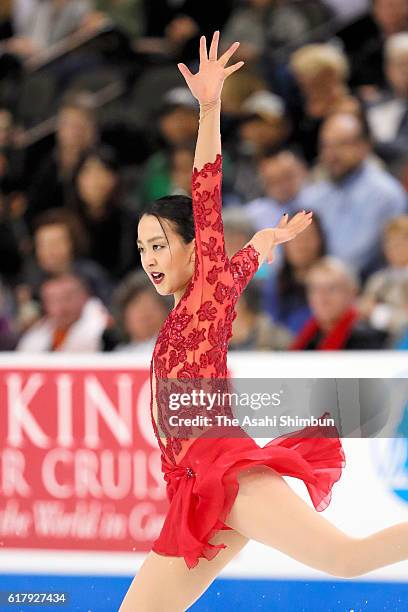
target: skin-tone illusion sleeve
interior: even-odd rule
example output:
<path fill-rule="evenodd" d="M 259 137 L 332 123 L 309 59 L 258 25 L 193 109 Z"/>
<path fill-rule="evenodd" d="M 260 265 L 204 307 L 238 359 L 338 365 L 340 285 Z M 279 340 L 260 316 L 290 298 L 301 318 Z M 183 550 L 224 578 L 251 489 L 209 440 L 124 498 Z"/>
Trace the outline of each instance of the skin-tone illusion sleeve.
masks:
<path fill-rule="evenodd" d="M 213 36 L 208 54 L 205 35 L 200 38 L 200 59 L 199 70 L 196 74 L 192 74 L 185 64 L 179 63 L 178 67 L 184 78 L 191 92 L 198 101 L 200 106 L 200 120 L 194 162 L 194 167 L 200 170 L 206 163 L 214 161 L 217 155 L 221 153 L 220 119 L 221 103 L 221 93 L 224 80 L 231 74 L 243 66 L 244 62 L 240 61 L 226 68 L 226 65 L 238 47 L 238 42 L 232 44 L 226 52 L 218 59 L 218 53 L 219 31 L 216 31 Z"/>

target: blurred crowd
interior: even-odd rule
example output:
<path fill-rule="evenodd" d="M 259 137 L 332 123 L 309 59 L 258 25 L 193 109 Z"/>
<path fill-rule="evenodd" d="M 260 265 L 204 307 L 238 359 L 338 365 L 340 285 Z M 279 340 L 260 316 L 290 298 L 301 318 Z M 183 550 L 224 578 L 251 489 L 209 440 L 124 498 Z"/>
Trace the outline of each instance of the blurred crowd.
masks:
<path fill-rule="evenodd" d="M 0 350 L 85 352 L 92 351 L 151 351 L 158 332 L 173 305 L 172 296 L 161 297 L 141 268 L 136 241 L 138 214 L 149 201 L 170 194 L 191 195 L 191 176 L 198 125 L 198 108 L 176 66 L 181 60 L 195 71 L 199 36 L 221 29 L 222 50 L 236 40 L 241 41 L 236 60 L 245 59 L 245 68 L 227 79 L 222 96 L 223 186 L 223 218 L 227 253 L 232 256 L 260 229 L 276 225 L 283 214 L 313 209 L 313 222 L 302 234 L 277 249 L 272 265 L 263 264 L 238 301 L 230 350 L 311 350 L 408 349 L 408 0 L 219 0 L 215 6 L 193 0 L 2 0 L 0 11 Z"/>

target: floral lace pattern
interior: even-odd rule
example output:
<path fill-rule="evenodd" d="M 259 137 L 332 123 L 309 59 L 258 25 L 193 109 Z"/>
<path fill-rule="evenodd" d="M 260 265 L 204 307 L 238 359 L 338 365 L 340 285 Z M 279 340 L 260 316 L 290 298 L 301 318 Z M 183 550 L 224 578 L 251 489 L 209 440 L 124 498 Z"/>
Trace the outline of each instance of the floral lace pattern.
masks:
<path fill-rule="evenodd" d="M 192 193 L 195 234 L 195 270 L 186 291 L 177 305 L 169 314 L 158 335 L 152 357 L 150 372 L 151 376 L 151 415 L 154 429 L 160 448 L 173 463 L 177 463 L 176 458 L 187 449 L 191 441 L 191 428 L 181 426 L 176 435 L 168 429 L 160 407 L 168 403 L 168 395 L 161 396 L 159 381 L 170 379 L 227 379 L 227 356 L 228 342 L 232 335 L 232 323 L 236 316 L 235 305 L 239 296 L 259 268 L 259 252 L 249 243 L 229 259 L 225 250 L 222 216 L 221 190 L 222 172 L 222 156 L 218 154 L 214 163 L 206 163 L 201 170 L 194 169 L 192 175 Z M 159 435 L 158 425 L 166 440 L 164 445 Z M 153 402 L 157 408 L 157 424 L 154 417 Z M 188 415 L 179 410 L 178 417 Z M 154 391 L 152 384 L 153 378 L 155 383 Z"/>

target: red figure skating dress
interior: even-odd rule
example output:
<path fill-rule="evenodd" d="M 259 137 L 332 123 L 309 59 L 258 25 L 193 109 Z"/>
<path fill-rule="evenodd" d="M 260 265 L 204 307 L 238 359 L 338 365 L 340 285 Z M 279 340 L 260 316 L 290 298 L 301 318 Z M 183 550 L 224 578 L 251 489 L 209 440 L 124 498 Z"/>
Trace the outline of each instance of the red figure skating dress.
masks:
<path fill-rule="evenodd" d="M 239 437 L 191 437 L 191 430 L 181 428 L 175 436 L 168 426 L 160 408 L 160 381 L 171 379 L 228 379 L 227 364 L 227 351 L 237 299 L 258 269 L 259 254 L 251 244 L 244 247 L 229 259 L 225 251 L 221 207 L 222 157 L 217 154 L 215 162 L 206 164 L 200 171 L 194 168 L 192 176 L 192 192 L 196 247 L 195 271 L 180 301 L 170 313 L 161 329 L 154 349 L 150 368 L 152 397 L 151 406 L 152 423 L 161 451 L 162 469 L 167 486 L 166 490 L 170 505 L 161 531 L 151 550 L 159 554 L 183 557 L 189 569 L 196 566 L 200 558 L 212 559 L 225 544 L 214 545 L 209 542 L 216 531 L 231 529 L 224 522 L 228 515 L 238 491 L 237 473 L 253 465 L 266 465 L 281 474 L 303 479 L 317 512 L 324 510 L 330 502 L 332 485 L 340 478 L 345 462 L 345 455 L 335 427 L 323 428 L 331 430 L 329 438 L 320 426 L 307 427 L 301 431 L 305 436 L 287 434 L 274 439 L 261 448 L 243 429 Z"/>

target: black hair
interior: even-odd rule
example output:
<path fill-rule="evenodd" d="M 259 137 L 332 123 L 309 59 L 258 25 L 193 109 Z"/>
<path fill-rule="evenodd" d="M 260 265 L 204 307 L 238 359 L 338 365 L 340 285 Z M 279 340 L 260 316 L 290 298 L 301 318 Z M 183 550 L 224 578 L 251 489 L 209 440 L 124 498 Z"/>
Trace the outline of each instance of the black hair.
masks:
<path fill-rule="evenodd" d="M 53 208 L 45 211 L 34 217 L 33 228 L 34 234 L 44 227 L 50 226 L 61 225 L 65 227 L 69 235 L 73 252 L 73 258 L 85 255 L 89 249 L 89 243 L 87 234 L 79 217 L 73 212 L 64 208 Z"/>
<path fill-rule="evenodd" d="M 259 157 L 259 161 L 269 160 L 269 159 L 277 157 L 283 153 L 288 153 L 293 155 L 297 160 L 305 165 L 307 165 L 305 158 L 302 152 L 297 144 L 280 143 L 267 148 Z"/>
<path fill-rule="evenodd" d="M 80 163 L 82 169 L 83 164 L 90 159 L 96 159 L 103 165 L 111 171 L 117 175 L 120 171 L 120 164 L 119 157 L 116 151 L 113 147 L 104 144 L 100 144 L 84 152 L 81 158 Z"/>
<path fill-rule="evenodd" d="M 262 282 L 254 277 L 247 285 L 244 292 L 240 295 L 240 300 L 244 301 L 247 310 L 253 314 L 258 314 L 262 312 Z"/>
<path fill-rule="evenodd" d="M 283 251 L 283 262 L 282 266 L 278 272 L 277 279 L 278 294 L 279 294 L 281 300 L 294 295 L 301 299 L 305 299 L 305 289 L 304 285 L 296 280 L 293 267 L 288 259 L 285 251 Z M 320 258 L 327 254 L 327 244 L 325 235 L 321 220 L 317 213 L 313 211 L 313 223 L 317 230 L 319 235 L 320 243 L 318 253 L 318 258 Z"/>
<path fill-rule="evenodd" d="M 115 174 L 118 180 L 106 203 L 106 210 L 109 211 L 119 207 L 123 196 L 122 192 L 123 188 L 120 171 L 120 162 L 119 157 L 115 149 L 107 145 L 98 145 L 83 152 L 74 173 L 72 181 L 73 188 L 71 194 L 72 200 L 70 203 L 72 209 L 82 217 L 86 208 L 86 204 L 82 199 L 79 192 L 78 183 L 78 179 L 87 161 L 91 159 L 96 159 L 106 168 Z"/>
<path fill-rule="evenodd" d="M 70 90 L 63 98 L 59 107 L 59 112 L 66 109 L 74 109 L 79 111 L 85 115 L 89 121 L 96 125 L 97 121 L 97 108 L 92 93 L 86 90 L 78 91 Z"/>
<path fill-rule="evenodd" d="M 155 200 L 146 206 L 139 214 L 138 221 L 146 214 L 155 216 L 160 224 L 168 242 L 167 235 L 160 219 L 165 219 L 171 222 L 174 226 L 177 232 L 186 244 L 190 243 L 195 237 L 195 230 L 192 203 L 192 198 L 182 195 L 170 195 Z"/>

